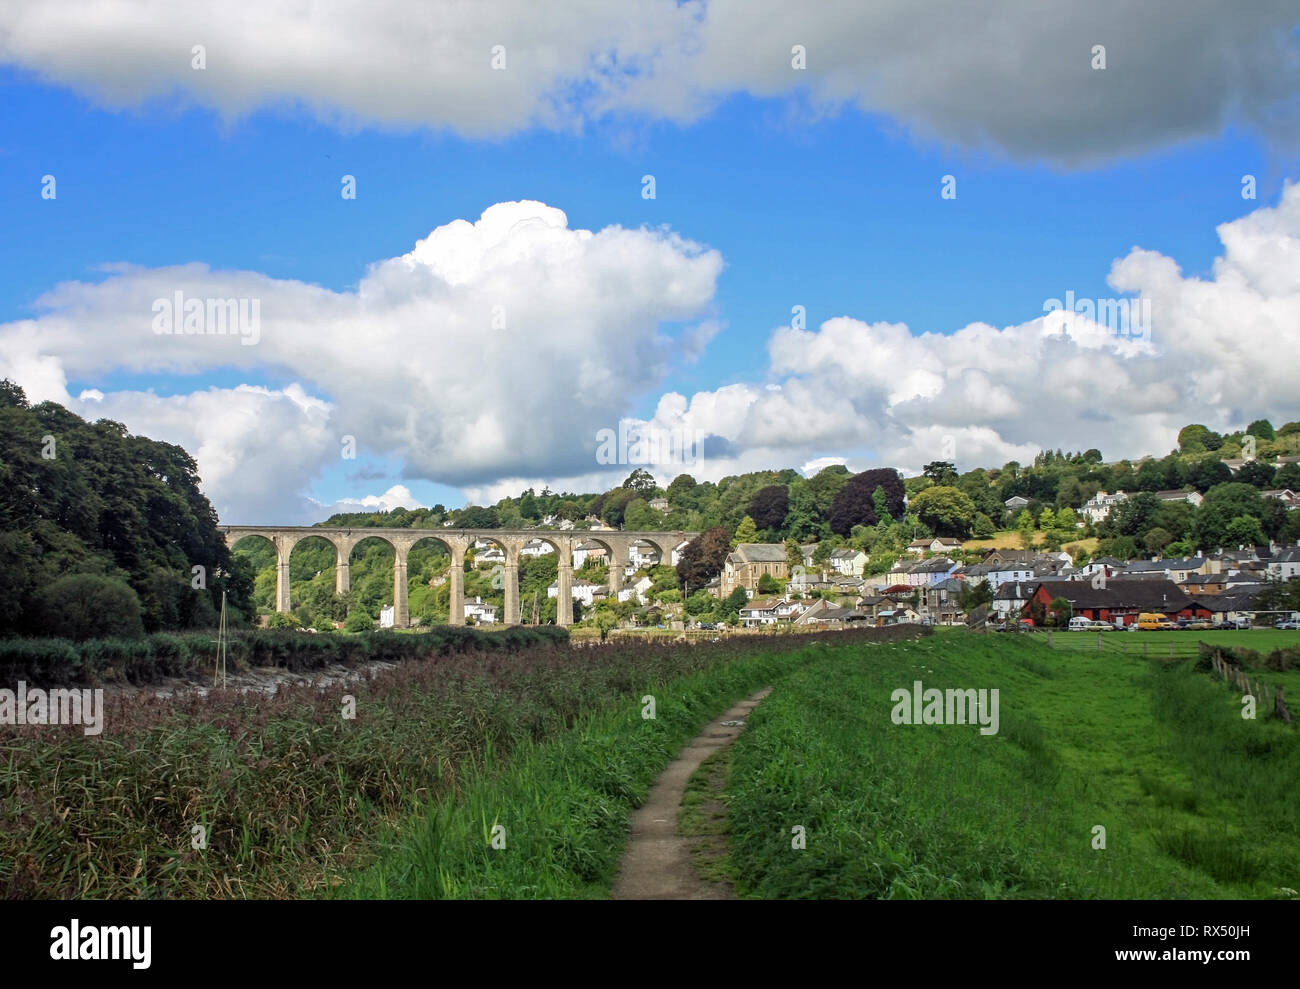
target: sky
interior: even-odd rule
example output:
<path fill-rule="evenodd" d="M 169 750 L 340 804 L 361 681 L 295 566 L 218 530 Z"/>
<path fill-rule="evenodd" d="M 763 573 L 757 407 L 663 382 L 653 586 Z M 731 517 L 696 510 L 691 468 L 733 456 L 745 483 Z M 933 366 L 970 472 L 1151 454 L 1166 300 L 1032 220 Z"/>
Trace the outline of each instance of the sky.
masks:
<path fill-rule="evenodd" d="M 310 524 L 336 511 L 489 502 L 527 489 L 604 491 L 643 465 L 664 483 L 683 471 L 705 481 L 755 469 L 893 466 L 909 474 L 935 459 L 966 469 L 1030 460 L 1040 448 L 1101 449 L 1107 459 L 1167 452 L 1189 422 L 1225 429 L 1300 418 L 1300 13 L 1293 2 L 1174 0 L 1023 3 L 1004 0 L 851 3 L 667 2 L 660 0 L 314 3 L 231 0 L 217 16 L 202 3 L 57 0 L 38 5 L 0 0 L 0 371 L 29 394 L 189 449 L 223 523 Z"/>

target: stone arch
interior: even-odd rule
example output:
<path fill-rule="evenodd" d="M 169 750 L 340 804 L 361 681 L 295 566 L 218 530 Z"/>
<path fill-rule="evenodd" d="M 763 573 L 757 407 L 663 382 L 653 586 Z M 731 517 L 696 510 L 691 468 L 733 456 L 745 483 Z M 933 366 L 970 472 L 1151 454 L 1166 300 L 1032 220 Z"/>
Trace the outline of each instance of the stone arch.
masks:
<path fill-rule="evenodd" d="M 430 530 L 413 530 L 411 539 L 401 546 L 404 561 L 407 592 L 407 611 L 410 618 L 410 595 L 414 590 L 422 618 L 427 617 L 427 608 L 420 606 L 420 600 L 427 590 L 431 591 L 445 583 L 452 583 L 448 620 L 450 624 L 456 624 L 451 613 L 453 604 L 461 606 L 454 593 L 457 586 L 463 587 L 463 571 L 457 575 L 460 579 L 453 582 L 453 571 L 464 564 L 464 551 L 458 552 L 458 543 L 455 539 Z M 440 573 L 435 573 L 427 567 L 430 561 L 424 560 L 424 551 L 429 548 L 428 544 L 433 544 L 449 559 L 446 569 Z"/>
<path fill-rule="evenodd" d="M 225 536 L 230 553 L 252 553 L 255 545 L 259 550 L 263 543 L 270 551 L 269 565 L 275 568 L 276 584 L 272 589 L 271 607 L 273 611 L 288 610 L 287 602 L 288 592 L 286 587 L 283 596 L 286 603 L 284 609 L 280 607 L 282 597 L 280 583 L 280 543 L 271 532 L 247 530 L 226 531 Z M 264 562 L 255 567 L 254 581 L 261 570 L 268 564 Z M 284 574 L 287 582 L 287 566 Z"/>
<path fill-rule="evenodd" d="M 387 594 L 381 594 L 378 601 L 370 601 L 367 609 L 377 606 L 382 616 L 382 609 L 390 604 L 394 607 L 394 626 L 405 625 L 405 618 L 401 613 L 405 600 L 405 554 L 394 539 L 383 530 L 357 529 L 342 535 L 346 551 L 345 566 L 341 568 L 346 577 L 340 577 L 340 583 L 346 582 L 346 593 L 350 591 L 355 594 L 354 605 L 366 606 L 364 599 L 372 594 L 370 587 L 354 587 L 351 578 L 351 568 L 356 558 L 358 549 L 365 543 L 371 544 L 363 553 L 369 553 L 373 546 L 372 539 L 386 545 L 392 552 L 393 581 L 391 591 Z"/>
<path fill-rule="evenodd" d="M 286 558 L 289 580 L 301 582 L 314 580 L 328 571 L 330 579 L 334 586 L 334 594 L 346 592 L 346 585 L 340 591 L 340 582 L 345 571 L 340 565 L 343 558 L 343 548 L 332 532 L 324 531 L 295 533 L 290 543 L 286 538 L 287 551 Z M 301 566 L 302 556 L 297 557 L 299 565 L 295 568 L 294 554 L 301 549 L 309 549 L 320 542 L 328 546 L 332 558 L 327 566 L 322 565 L 309 572 Z M 327 618 L 337 620 L 340 616 L 331 612 Z M 292 608 L 292 585 L 290 591 L 289 607 Z"/>

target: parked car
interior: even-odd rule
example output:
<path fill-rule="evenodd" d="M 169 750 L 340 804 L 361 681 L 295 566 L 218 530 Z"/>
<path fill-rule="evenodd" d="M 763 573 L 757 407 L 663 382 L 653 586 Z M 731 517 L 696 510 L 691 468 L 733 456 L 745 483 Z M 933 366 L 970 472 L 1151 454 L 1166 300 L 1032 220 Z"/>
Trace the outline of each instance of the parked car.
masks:
<path fill-rule="evenodd" d="M 1289 620 L 1287 621 L 1280 622 L 1275 626 L 1277 629 L 1292 630 L 1300 630 L 1300 621 Z"/>
<path fill-rule="evenodd" d="M 1218 630 L 1249 630 L 1251 626 L 1249 620 L 1243 619 L 1229 620 L 1214 623 L 1212 627 Z"/>
<path fill-rule="evenodd" d="M 1170 621 L 1166 615 L 1161 613 L 1140 613 L 1137 625 L 1141 630 L 1170 630 L 1176 627 L 1174 623 Z"/>

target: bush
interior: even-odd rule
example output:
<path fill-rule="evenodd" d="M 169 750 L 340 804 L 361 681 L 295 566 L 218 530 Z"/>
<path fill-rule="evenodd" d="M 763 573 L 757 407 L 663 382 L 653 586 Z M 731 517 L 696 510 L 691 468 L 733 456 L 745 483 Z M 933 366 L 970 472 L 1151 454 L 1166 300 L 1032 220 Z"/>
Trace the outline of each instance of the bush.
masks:
<path fill-rule="evenodd" d="M 360 632 L 369 631 L 374 628 L 374 622 L 370 615 L 362 609 L 354 608 L 345 618 L 343 629 L 348 632 Z"/>
<path fill-rule="evenodd" d="M 64 637 L 78 641 L 103 636 L 138 638 L 144 635 L 140 600 L 135 590 L 121 580 L 94 574 L 67 574 L 46 586 L 37 597 L 37 627 L 47 635 Z"/>

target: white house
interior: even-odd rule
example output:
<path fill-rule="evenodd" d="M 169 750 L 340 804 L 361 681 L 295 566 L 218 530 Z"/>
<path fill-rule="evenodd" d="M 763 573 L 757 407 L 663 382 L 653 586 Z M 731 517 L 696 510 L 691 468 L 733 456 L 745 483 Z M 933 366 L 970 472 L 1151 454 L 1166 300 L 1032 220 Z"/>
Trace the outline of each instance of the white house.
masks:
<path fill-rule="evenodd" d="M 643 605 L 647 603 L 647 596 L 653 583 L 649 576 L 643 575 L 640 579 L 620 589 L 618 593 L 619 602 L 633 601 Z"/>
<path fill-rule="evenodd" d="M 532 539 L 519 550 L 521 556 L 536 557 L 555 552 L 554 548 L 550 543 L 540 539 Z"/>
<path fill-rule="evenodd" d="M 576 601 L 580 601 L 585 607 L 589 607 L 593 602 L 595 593 L 602 589 L 600 585 L 580 578 L 571 580 L 571 597 Z M 558 597 L 559 590 L 558 581 L 552 583 L 548 588 L 548 597 L 553 598 Z"/>
<path fill-rule="evenodd" d="M 1300 495 L 1288 489 L 1271 489 L 1260 492 L 1262 497 L 1274 499 L 1279 501 L 1289 510 L 1294 510 L 1300 507 Z"/>
<path fill-rule="evenodd" d="M 497 605 L 484 602 L 477 595 L 473 600 L 464 602 L 464 616 L 467 621 L 473 618 L 474 624 L 494 624 L 497 620 Z"/>
<path fill-rule="evenodd" d="M 391 605 L 381 608 L 380 619 L 380 628 L 393 628 L 395 623 L 395 608 Z"/>
<path fill-rule="evenodd" d="M 645 543 L 632 543 L 628 549 L 629 566 L 630 568 L 629 575 L 640 569 L 654 566 L 658 564 L 660 559 L 660 553 L 653 547 Z"/>
<path fill-rule="evenodd" d="M 910 567 L 904 582 L 912 586 L 918 587 L 936 583 L 947 579 L 959 566 L 958 562 L 946 557 L 936 557 L 916 563 Z"/>
<path fill-rule="evenodd" d="M 1280 580 L 1290 580 L 1300 575 L 1300 549 L 1293 548 L 1277 553 L 1267 561 L 1267 570 L 1270 577 Z"/>
<path fill-rule="evenodd" d="M 1128 495 L 1122 491 L 1118 491 L 1113 494 L 1108 494 L 1104 491 L 1099 490 L 1093 497 L 1086 501 L 1080 510 L 1094 524 L 1106 518 L 1113 507 L 1128 500 Z"/>
<path fill-rule="evenodd" d="M 848 548 L 840 548 L 832 551 L 829 560 L 831 568 L 838 574 L 846 576 L 861 576 L 868 559 L 867 554 L 860 550 Z"/>
<path fill-rule="evenodd" d="M 475 565 L 505 563 L 506 557 L 504 552 L 500 546 L 493 542 L 481 538 L 475 540 L 471 547 L 474 552 Z"/>
<path fill-rule="evenodd" d="M 607 555 L 607 549 L 602 545 L 590 541 L 576 545 L 572 550 L 573 564 L 574 568 L 581 568 L 588 559 L 603 560 Z"/>
<path fill-rule="evenodd" d="M 1170 490 L 1168 491 L 1160 491 L 1155 493 L 1158 499 L 1165 502 L 1184 502 L 1198 508 L 1204 500 L 1202 495 L 1195 491 Z"/>

